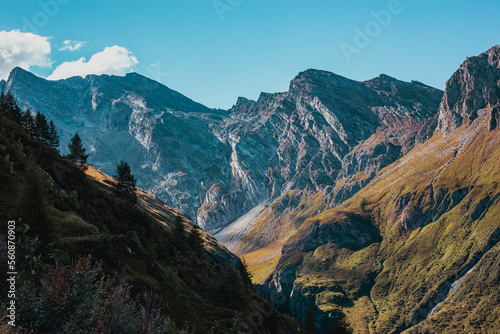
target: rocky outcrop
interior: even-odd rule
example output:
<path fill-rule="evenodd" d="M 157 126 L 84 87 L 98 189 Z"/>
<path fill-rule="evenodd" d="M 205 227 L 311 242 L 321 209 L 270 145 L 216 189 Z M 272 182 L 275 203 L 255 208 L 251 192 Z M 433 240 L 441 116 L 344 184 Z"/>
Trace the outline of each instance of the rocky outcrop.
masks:
<path fill-rule="evenodd" d="M 295 236 L 291 238 L 283 248 L 280 263 L 295 255 L 306 253 L 316 249 L 320 246 L 328 244 L 330 247 L 339 248 L 346 248 L 356 250 L 365 247 L 371 243 L 380 241 L 380 236 L 375 228 L 370 228 L 371 225 L 367 222 L 367 217 L 354 214 L 343 214 L 328 223 L 320 225 L 319 221 L 309 221 L 303 224 Z"/>
<path fill-rule="evenodd" d="M 439 121 L 438 130 L 449 133 L 464 123 L 476 119 L 478 115 L 479 110 L 497 105 L 500 100 L 500 46 L 497 45 L 479 56 L 468 58 L 453 75 L 446 85 L 445 94 L 441 103 L 439 114 Z"/>
<path fill-rule="evenodd" d="M 219 225 L 212 225 L 213 221 L 218 221 L 222 225 L 226 225 L 236 220 L 241 215 L 241 208 L 237 208 L 237 202 L 234 197 L 230 196 L 230 195 L 225 187 L 222 183 L 218 182 L 211 187 L 205 194 L 205 198 L 202 205 L 198 211 L 198 225 L 204 230 L 209 232 L 220 227 Z"/>
<path fill-rule="evenodd" d="M 424 190 L 424 197 L 416 193 L 406 193 L 399 197 L 394 199 L 394 203 L 390 215 L 391 222 L 407 230 L 415 230 L 423 227 L 435 221 L 440 218 L 442 214 L 451 210 L 457 206 L 468 194 L 469 190 L 465 188 L 452 191 L 447 191 L 441 188 L 435 192 L 432 184 Z"/>
<path fill-rule="evenodd" d="M 497 103 L 496 105 L 492 107 L 490 111 L 489 124 L 489 131 L 500 128 L 500 103 Z"/>

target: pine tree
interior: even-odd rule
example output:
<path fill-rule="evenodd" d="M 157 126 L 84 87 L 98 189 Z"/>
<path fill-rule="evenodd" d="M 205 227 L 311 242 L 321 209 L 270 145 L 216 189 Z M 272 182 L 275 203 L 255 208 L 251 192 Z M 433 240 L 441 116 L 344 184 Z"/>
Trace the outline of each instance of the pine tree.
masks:
<path fill-rule="evenodd" d="M 49 218 L 47 197 L 47 193 L 44 182 L 36 167 L 31 166 L 27 171 L 26 178 L 22 193 L 18 205 L 18 211 L 21 218 L 29 227 L 28 234 L 33 237 L 38 236 L 41 242 L 48 242 L 52 228 L 52 224 Z"/>
<path fill-rule="evenodd" d="M 9 90 L 3 99 L 2 104 L 3 109 L 4 107 L 4 112 L 13 119 L 16 123 L 21 123 L 22 117 L 22 112 L 17 103 L 13 95 Z"/>
<path fill-rule="evenodd" d="M 201 236 L 200 230 L 198 226 L 192 226 L 190 230 L 189 240 L 189 244 L 192 250 L 196 252 L 196 253 L 200 253 L 203 249 L 203 240 Z"/>
<path fill-rule="evenodd" d="M 123 197 L 131 200 L 135 203 L 137 198 L 136 197 L 136 180 L 131 171 L 130 167 L 127 162 L 122 161 L 116 165 L 116 169 L 114 177 L 117 181 L 115 187 L 116 191 L 119 195 Z"/>
<path fill-rule="evenodd" d="M 240 262 L 237 266 L 237 268 L 240 273 L 240 275 L 244 284 L 249 287 L 253 289 L 253 287 L 252 276 L 249 270 L 248 265 L 244 257 L 241 257 Z"/>
<path fill-rule="evenodd" d="M 40 119 L 39 113 L 36 113 L 34 117 L 33 118 L 34 122 L 33 123 L 32 132 L 32 136 L 37 139 L 39 138 L 40 134 L 39 124 L 40 120 L 39 117 Z"/>
<path fill-rule="evenodd" d="M 176 216 L 174 223 L 174 233 L 178 236 L 184 237 L 184 230 L 185 232 L 183 221 L 181 216 Z"/>
<path fill-rule="evenodd" d="M 172 232 L 172 236 L 173 242 L 176 246 L 177 247 L 182 250 L 187 250 L 187 239 L 185 233 L 185 229 L 182 217 L 181 216 L 177 216 L 175 217 L 174 226 Z"/>
<path fill-rule="evenodd" d="M 30 110 L 29 109 L 22 113 L 21 124 L 21 126 L 25 129 L 33 136 L 34 136 L 34 134 L 35 120 Z"/>
<path fill-rule="evenodd" d="M 71 140 L 69 145 L 68 146 L 69 151 L 70 151 L 69 155 L 66 156 L 67 159 L 75 163 L 80 164 L 81 167 L 84 167 L 84 165 L 87 161 L 89 155 L 85 153 L 87 152 L 83 146 L 83 142 L 77 132 L 74 137 Z"/>
<path fill-rule="evenodd" d="M 0 112 L 5 113 L 6 113 L 6 96 L 4 92 L 2 91 L 0 95 Z"/>
<path fill-rule="evenodd" d="M 49 123 L 49 138 L 48 142 L 49 146 L 55 149 L 57 149 L 59 146 L 60 142 L 59 137 L 56 126 L 55 125 L 53 121 L 51 120 Z"/>
<path fill-rule="evenodd" d="M 49 144 L 50 136 L 50 130 L 49 125 L 46 118 L 44 114 L 37 112 L 35 117 L 34 126 L 34 137 L 40 140 L 42 143 Z"/>

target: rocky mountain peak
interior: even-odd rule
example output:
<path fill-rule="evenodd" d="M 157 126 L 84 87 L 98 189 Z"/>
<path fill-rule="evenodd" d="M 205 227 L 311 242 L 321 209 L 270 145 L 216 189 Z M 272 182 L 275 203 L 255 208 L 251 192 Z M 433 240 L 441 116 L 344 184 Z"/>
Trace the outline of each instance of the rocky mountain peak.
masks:
<path fill-rule="evenodd" d="M 256 102 L 243 97 L 239 97 L 236 103 L 232 108 L 227 111 L 231 114 L 231 118 L 243 120 L 249 120 L 248 118 L 254 117 L 260 115 L 264 115 L 269 114 L 279 106 L 281 101 L 286 97 L 287 93 L 268 93 L 262 92 Z"/>
<path fill-rule="evenodd" d="M 395 78 L 390 76 L 383 73 L 382 72 L 379 76 L 368 81 L 374 81 L 372 82 L 379 81 L 394 81 L 392 82 L 398 81 L 400 81 Z"/>
<path fill-rule="evenodd" d="M 478 115 L 479 110 L 493 107 L 500 102 L 500 46 L 498 45 L 478 56 L 467 58 L 446 84 L 446 90 L 440 106 L 438 130 L 448 133 L 461 126 L 463 123 L 474 120 Z"/>
<path fill-rule="evenodd" d="M 21 68 L 22 67 L 15 67 L 11 72 L 9 76 L 9 77 L 22 75 L 25 76 L 30 76 L 35 77 L 35 75 L 30 72 L 26 70 Z"/>
<path fill-rule="evenodd" d="M 242 113 L 254 113 L 258 105 L 256 101 L 248 99 L 244 97 L 238 97 L 237 102 L 227 111 L 231 114 L 234 115 L 241 112 Z"/>
<path fill-rule="evenodd" d="M 488 62 L 492 64 L 496 64 L 497 68 L 500 68 L 500 45 L 495 45 L 489 50 L 484 53 L 488 56 Z"/>
<path fill-rule="evenodd" d="M 416 81 L 408 82 L 399 80 L 384 74 L 382 74 L 375 78 L 364 82 L 363 84 L 375 92 L 379 98 L 379 104 L 385 106 L 393 104 L 395 109 L 403 109 L 413 110 L 412 117 L 423 119 L 433 117 L 435 110 L 427 105 L 422 105 L 422 101 L 426 101 L 429 97 L 432 101 L 430 104 L 434 106 L 436 100 L 439 101 L 442 97 L 443 92 L 439 90 Z M 392 113 L 392 116 L 399 118 L 396 113 Z"/>
<path fill-rule="evenodd" d="M 19 67 L 15 67 L 11 72 L 8 79 L 6 80 L 4 85 L 6 90 L 10 90 L 13 81 L 22 81 L 27 83 L 28 84 L 33 84 L 39 81 L 40 78 L 39 78 L 30 72 L 23 69 Z"/>
<path fill-rule="evenodd" d="M 240 96 L 241 97 L 238 97 L 236 104 L 232 107 L 235 108 L 241 106 L 243 106 L 252 105 L 256 103 L 256 101 L 245 98 Z"/>
<path fill-rule="evenodd" d="M 308 94 L 316 94 L 319 90 L 344 89 L 355 89 L 360 84 L 355 81 L 333 73 L 331 72 L 313 69 L 309 69 L 299 73 L 291 82 L 289 92 L 295 94 L 302 92 Z"/>
<path fill-rule="evenodd" d="M 385 74 L 380 74 L 379 76 L 369 80 L 363 82 L 365 86 L 374 89 L 378 91 L 382 91 L 394 93 L 395 87 L 403 85 L 412 86 L 412 84 L 398 80 L 392 77 Z"/>

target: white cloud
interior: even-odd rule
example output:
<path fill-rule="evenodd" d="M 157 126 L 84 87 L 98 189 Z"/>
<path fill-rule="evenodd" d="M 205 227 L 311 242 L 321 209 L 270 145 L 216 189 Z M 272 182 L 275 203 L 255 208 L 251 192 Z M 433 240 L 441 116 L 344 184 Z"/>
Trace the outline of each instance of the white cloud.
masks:
<path fill-rule="evenodd" d="M 65 40 L 63 43 L 63 45 L 60 49 L 59 47 L 59 51 L 67 51 L 74 52 L 79 50 L 88 42 L 84 41 L 79 41 Z"/>
<path fill-rule="evenodd" d="M 51 46 L 49 42 L 49 37 L 40 36 L 32 33 L 24 33 L 17 30 L 13 30 L 11 31 L 0 31 L 0 79 L 6 79 L 13 68 L 18 67 L 28 70 L 31 66 L 50 67 L 51 63 L 49 55 L 51 51 Z"/>
<path fill-rule="evenodd" d="M 52 80 L 56 80 L 68 78 L 74 76 L 79 76 L 83 77 L 89 74 L 98 74 L 123 75 L 133 69 L 138 63 L 138 61 L 131 51 L 123 47 L 117 46 L 112 46 L 104 48 L 104 51 L 95 54 L 87 61 L 83 57 L 78 60 L 70 62 L 65 62 L 57 67 L 47 79 Z"/>

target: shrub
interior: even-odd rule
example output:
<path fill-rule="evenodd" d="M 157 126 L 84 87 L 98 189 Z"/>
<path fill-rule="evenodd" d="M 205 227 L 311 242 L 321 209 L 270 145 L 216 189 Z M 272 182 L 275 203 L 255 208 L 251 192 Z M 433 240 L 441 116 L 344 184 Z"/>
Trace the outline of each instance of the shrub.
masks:
<path fill-rule="evenodd" d="M 33 281 L 24 281 L 20 286 L 18 299 L 19 311 L 19 325 L 24 328 L 39 333 L 139 333 L 143 334 L 164 333 L 182 333 L 170 318 L 162 315 L 161 310 L 156 307 L 156 300 L 154 292 L 144 296 L 142 303 L 132 298 L 130 292 L 130 286 L 123 284 L 113 286 L 112 282 L 103 275 L 100 264 L 93 265 L 90 256 L 86 256 L 79 259 L 69 266 L 64 266 L 54 269 L 39 286 Z"/>

